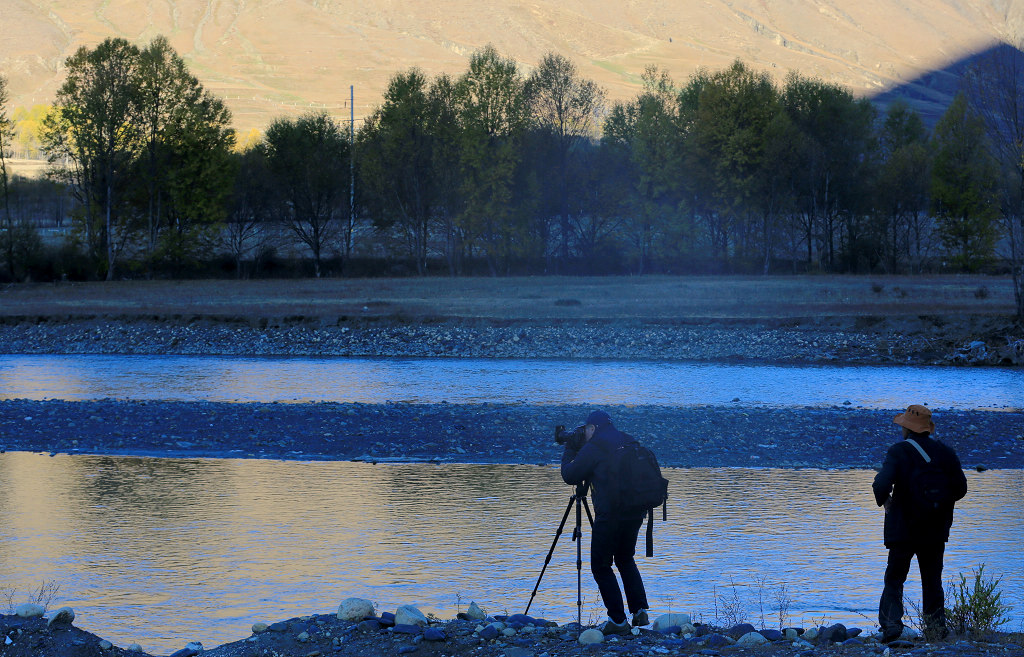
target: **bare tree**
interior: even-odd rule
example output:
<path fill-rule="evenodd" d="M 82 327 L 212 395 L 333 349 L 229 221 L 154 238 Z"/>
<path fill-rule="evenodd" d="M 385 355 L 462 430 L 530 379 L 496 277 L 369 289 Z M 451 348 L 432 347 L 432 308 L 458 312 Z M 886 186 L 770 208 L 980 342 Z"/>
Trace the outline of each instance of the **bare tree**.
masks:
<path fill-rule="evenodd" d="M 994 151 L 1011 182 L 1003 187 L 1003 216 L 1006 235 L 1010 248 L 1010 262 L 1013 279 L 1018 321 L 1024 322 L 1024 52 L 1009 44 L 1001 44 L 978 57 L 973 63 L 964 79 L 966 94 L 975 110 L 984 120 Z"/>
<path fill-rule="evenodd" d="M 4 212 L 5 246 L 8 269 L 12 279 L 14 275 L 14 234 L 9 199 L 9 179 L 7 164 L 14 135 L 13 122 L 7 117 L 7 103 L 9 98 L 6 78 L 0 74 L 0 190 L 3 194 Z"/>

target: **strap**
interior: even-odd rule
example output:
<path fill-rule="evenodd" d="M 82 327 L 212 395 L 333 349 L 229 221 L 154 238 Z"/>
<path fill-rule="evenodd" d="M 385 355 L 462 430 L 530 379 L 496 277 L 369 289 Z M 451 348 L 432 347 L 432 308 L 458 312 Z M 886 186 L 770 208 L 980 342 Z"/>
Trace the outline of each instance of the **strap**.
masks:
<path fill-rule="evenodd" d="M 907 438 L 906 442 L 910 443 L 921 455 L 924 459 L 926 463 L 930 463 L 932 459 L 921 446 L 921 445 L 911 438 Z"/>
<path fill-rule="evenodd" d="M 645 553 L 647 557 L 653 557 L 653 509 L 649 509 L 648 512 L 646 538 L 646 551 Z"/>

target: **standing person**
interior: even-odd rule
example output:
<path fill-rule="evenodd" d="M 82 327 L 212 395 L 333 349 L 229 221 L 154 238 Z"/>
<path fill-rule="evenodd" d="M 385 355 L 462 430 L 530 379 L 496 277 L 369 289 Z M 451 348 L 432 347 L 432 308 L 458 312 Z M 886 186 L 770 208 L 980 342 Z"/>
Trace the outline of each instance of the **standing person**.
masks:
<path fill-rule="evenodd" d="M 648 604 L 642 578 L 634 558 L 638 534 L 646 513 L 644 509 L 627 511 L 616 509 L 611 494 L 616 470 L 612 459 L 616 449 L 633 440 L 630 436 L 616 429 L 607 413 L 596 409 L 587 416 L 583 444 L 566 443 L 561 462 L 561 474 L 566 483 L 577 486 L 589 481 L 595 516 L 593 524 L 591 551 L 591 569 L 610 619 L 598 627 L 605 634 L 625 634 L 631 632 L 631 627 L 648 625 Z M 619 571 L 632 619 L 628 621 L 618 581 L 612 569 L 613 563 Z"/>
<path fill-rule="evenodd" d="M 889 551 L 883 590 L 879 604 L 879 620 L 884 644 L 899 638 L 903 630 L 903 590 L 912 559 L 916 554 L 922 582 L 922 613 L 925 632 L 937 636 L 946 636 L 942 575 L 943 555 L 952 522 L 955 502 L 965 496 L 968 484 L 954 449 L 930 437 L 935 428 L 930 409 L 920 405 L 910 405 L 906 412 L 895 417 L 894 422 L 902 427 L 904 440 L 889 447 L 882 467 L 874 479 L 872 487 L 877 504 L 885 507 L 884 542 Z"/>

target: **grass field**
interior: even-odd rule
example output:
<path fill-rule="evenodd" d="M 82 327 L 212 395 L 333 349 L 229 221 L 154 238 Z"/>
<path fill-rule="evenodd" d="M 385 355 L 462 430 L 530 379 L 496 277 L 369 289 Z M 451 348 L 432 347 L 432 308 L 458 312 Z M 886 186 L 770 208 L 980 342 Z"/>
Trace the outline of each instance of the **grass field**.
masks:
<path fill-rule="evenodd" d="M 585 277 L 451 278 L 151 281 L 132 281 L 50 284 L 13 284 L 0 288 L 0 318 L 86 316 L 132 318 L 179 316 L 232 319 L 271 317 L 421 320 L 546 321 L 628 320 L 641 322 L 776 321 L 816 321 L 824 318 L 895 317 L 928 316 L 954 318 L 967 316 L 1010 317 L 1015 310 L 1011 279 L 977 276 L 868 277 L 858 276 L 755 277 L 657 277 Z"/>

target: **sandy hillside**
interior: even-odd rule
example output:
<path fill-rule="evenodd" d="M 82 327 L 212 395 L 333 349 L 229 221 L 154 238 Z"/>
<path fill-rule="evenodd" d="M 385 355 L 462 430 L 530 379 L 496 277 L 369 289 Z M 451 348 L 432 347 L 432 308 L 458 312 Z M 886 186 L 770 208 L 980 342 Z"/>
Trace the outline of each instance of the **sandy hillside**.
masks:
<path fill-rule="evenodd" d="M 586 75 L 604 85 L 612 99 L 631 98 L 638 90 L 639 74 L 647 64 L 658 64 L 683 81 L 699 66 L 721 68 L 737 58 L 782 75 L 794 69 L 850 86 L 857 93 L 872 94 L 902 83 L 984 48 L 1001 38 L 1015 39 L 1024 32 L 1024 4 L 999 0 L 685 0 L 436 0 L 428 3 L 417 0 L 0 0 L 0 70 L 9 77 L 12 107 L 50 102 L 63 76 L 63 60 L 82 44 L 93 45 L 108 36 L 120 36 L 142 43 L 164 33 L 208 87 L 228 100 L 238 129 L 263 128 L 272 118 L 320 107 L 348 119 L 349 86 L 354 84 L 357 119 L 377 104 L 392 73 L 416 65 L 430 74 L 464 72 L 469 53 L 488 43 L 518 60 L 526 72 L 547 52 L 556 51 L 571 57 Z"/>

